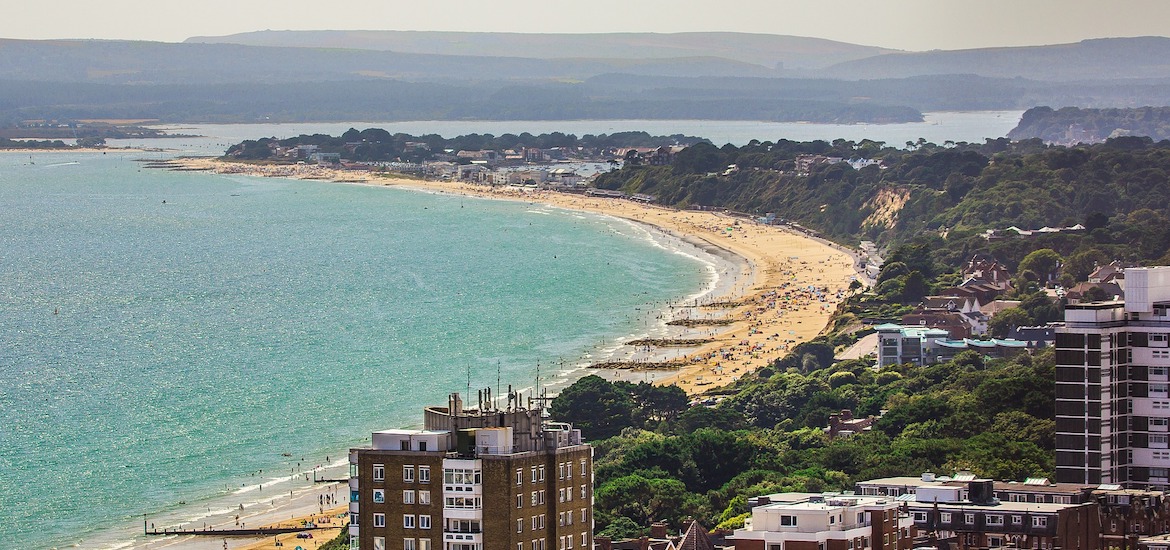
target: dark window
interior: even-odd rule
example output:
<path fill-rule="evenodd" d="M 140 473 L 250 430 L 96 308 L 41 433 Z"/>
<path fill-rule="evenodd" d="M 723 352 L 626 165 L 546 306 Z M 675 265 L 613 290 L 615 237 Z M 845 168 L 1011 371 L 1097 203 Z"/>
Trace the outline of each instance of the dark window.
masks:
<path fill-rule="evenodd" d="M 1148 334 L 1144 332 L 1129 332 L 1129 345 L 1132 347 L 1148 347 Z"/>
<path fill-rule="evenodd" d="M 1069 350 L 1057 349 L 1056 354 L 1055 361 L 1057 365 L 1084 365 L 1084 352 L 1079 350 Z"/>
<path fill-rule="evenodd" d="M 1081 334 L 1067 333 L 1062 333 L 1058 332 L 1055 336 L 1055 346 L 1058 348 L 1083 348 L 1085 343 L 1085 335 Z"/>

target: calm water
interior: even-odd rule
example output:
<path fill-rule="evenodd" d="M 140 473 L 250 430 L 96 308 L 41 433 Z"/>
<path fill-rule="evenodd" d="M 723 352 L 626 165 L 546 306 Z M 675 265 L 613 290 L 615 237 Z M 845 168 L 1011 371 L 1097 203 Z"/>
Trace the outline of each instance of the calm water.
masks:
<path fill-rule="evenodd" d="M 339 135 L 350 128 L 378 128 L 415 135 L 434 133 L 447 137 L 477 133 L 506 134 L 563 132 L 582 136 L 586 134 L 610 134 L 623 131 L 646 131 L 653 135 L 681 134 L 707 138 L 717 144 L 743 145 L 754 139 L 762 141 L 785 139 L 798 141 L 846 139 L 856 141 L 870 139 L 896 146 L 922 138 L 938 144 L 950 141 L 981 142 L 985 139 L 1003 137 L 1018 124 L 1023 111 L 979 111 L 975 112 L 926 112 L 924 122 L 893 124 L 821 124 L 739 121 L 682 120 L 678 121 L 647 120 L 571 121 L 453 121 L 363 122 L 285 124 L 192 125 L 166 127 L 178 133 L 214 136 L 204 139 L 178 138 L 171 140 L 118 140 L 118 144 L 172 147 L 192 151 L 210 151 L 220 154 L 233 143 L 265 136 L 282 138 L 315 133 Z"/>
<path fill-rule="evenodd" d="M 442 403 L 449 391 L 465 391 L 470 367 L 472 390 L 496 384 L 498 366 L 504 385 L 532 386 L 538 362 L 548 378 L 560 364 L 646 329 L 638 314 L 651 302 L 692 295 L 709 277 L 705 265 L 652 243 L 646 230 L 628 223 L 527 204 L 334 184 L 142 170 L 130 155 L 56 154 L 8 154 L 0 154 L 0 378 L 0 539 L 7 547 L 94 546 L 106 527 L 141 525 L 142 516 L 193 505 L 288 469 L 287 451 L 315 463 L 361 441 L 372 430 L 415 424 L 425 404 Z"/>

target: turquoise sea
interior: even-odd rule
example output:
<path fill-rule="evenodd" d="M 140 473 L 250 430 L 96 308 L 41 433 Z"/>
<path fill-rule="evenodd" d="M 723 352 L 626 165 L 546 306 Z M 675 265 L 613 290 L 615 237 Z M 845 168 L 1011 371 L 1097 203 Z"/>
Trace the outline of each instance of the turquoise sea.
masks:
<path fill-rule="evenodd" d="M 483 200 L 385 188 L 141 169 L 135 154 L 0 154 L 0 384 L 0 539 L 5 547 L 104 547 L 118 542 L 110 531 L 140 532 L 143 518 L 195 508 L 254 484 L 287 476 L 295 459 L 317 464 L 361 442 L 372 430 L 417 424 L 424 404 L 443 403 L 448 392 L 492 386 L 533 387 L 538 364 L 548 384 L 568 365 L 643 330 L 654 303 L 693 295 L 710 277 L 706 264 L 663 248 L 646 229 L 626 222 L 520 202 Z"/>
<path fill-rule="evenodd" d="M 132 159 L 169 154 L 0 153 L 0 501 L 0 545 L 9 548 L 127 548 L 144 522 L 194 522 L 239 501 L 261 502 L 259 484 L 286 489 L 299 466 L 334 461 L 377 429 L 415 425 L 423 405 L 444 402 L 448 392 L 510 384 L 528 391 L 540 370 L 543 385 L 564 384 L 585 356 L 599 357 L 629 337 L 653 330 L 655 310 L 665 301 L 691 297 L 710 282 L 712 263 L 693 251 L 682 253 L 645 228 L 626 222 L 520 202 L 482 200 L 386 188 L 147 170 Z M 605 133 L 643 129 L 657 135 L 679 133 L 739 144 L 755 139 L 873 139 L 896 143 L 917 139 L 971 141 L 1004 135 L 1018 120 L 1019 112 L 987 113 L 928 113 L 926 123 L 895 125 L 816 125 L 730 121 L 624 121 L 355 123 L 288 125 L 209 125 L 186 129 L 207 137 L 114 143 L 176 149 L 183 153 L 216 154 L 240 139 L 376 127 L 412 133 L 529 132 Z"/>

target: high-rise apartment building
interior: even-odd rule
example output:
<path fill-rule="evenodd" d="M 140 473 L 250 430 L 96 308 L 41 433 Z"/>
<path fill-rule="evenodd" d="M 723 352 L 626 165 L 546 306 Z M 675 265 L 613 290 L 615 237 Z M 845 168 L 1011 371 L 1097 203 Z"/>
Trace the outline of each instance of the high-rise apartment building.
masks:
<path fill-rule="evenodd" d="M 422 430 L 388 430 L 372 433 L 371 447 L 351 449 L 350 547 L 365 550 L 590 550 L 592 546 L 592 449 L 570 425 L 545 419 L 541 406 L 521 406 L 518 398 L 510 397 L 507 409 L 496 409 L 489 398 L 481 398 L 479 408 L 464 409 L 459 394 L 451 394 L 447 407 L 425 407 Z"/>
<path fill-rule="evenodd" d="M 1170 366 L 1170 266 L 1125 269 L 1125 300 L 1068 304 L 1065 315 L 1065 327 L 1056 331 L 1056 477 L 1058 482 L 1120 485 L 1127 488 L 1163 490 L 1170 486 L 1170 399 L 1168 373 Z"/>

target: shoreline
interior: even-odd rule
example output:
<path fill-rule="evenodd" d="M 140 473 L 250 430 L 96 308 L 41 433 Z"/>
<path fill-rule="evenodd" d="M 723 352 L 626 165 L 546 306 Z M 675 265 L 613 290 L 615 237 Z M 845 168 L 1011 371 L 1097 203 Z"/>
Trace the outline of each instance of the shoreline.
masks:
<path fill-rule="evenodd" d="M 674 354 L 686 364 L 674 373 L 655 372 L 654 383 L 678 385 L 691 396 L 724 386 L 786 354 L 794 346 L 821 333 L 852 280 L 861 276 L 852 252 L 783 227 L 764 225 L 715 212 L 680 210 L 622 200 L 539 190 L 475 185 L 463 182 L 445 182 L 324 168 L 312 165 L 261 165 L 231 162 L 209 157 L 174 158 L 175 165 L 214 173 L 299 179 L 380 187 L 394 187 L 429 192 L 538 203 L 559 208 L 611 216 L 652 227 L 666 235 L 717 256 L 720 250 L 735 258 L 740 272 L 733 274 L 727 288 L 720 288 L 719 272 L 711 288 L 698 295 L 699 303 L 688 307 L 669 305 L 663 312 L 665 322 L 719 316 L 733 321 L 725 326 L 686 331 L 679 338 L 712 338 L 712 342 L 693 348 L 664 348 L 658 357 L 683 349 L 687 352 Z M 743 304 L 733 308 L 711 308 L 704 305 L 715 300 Z M 643 372 L 626 370 L 598 373 L 618 379 L 628 379 L 627 372 Z M 598 371 L 585 367 L 586 374 Z"/>

